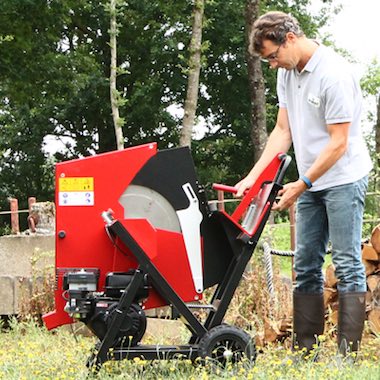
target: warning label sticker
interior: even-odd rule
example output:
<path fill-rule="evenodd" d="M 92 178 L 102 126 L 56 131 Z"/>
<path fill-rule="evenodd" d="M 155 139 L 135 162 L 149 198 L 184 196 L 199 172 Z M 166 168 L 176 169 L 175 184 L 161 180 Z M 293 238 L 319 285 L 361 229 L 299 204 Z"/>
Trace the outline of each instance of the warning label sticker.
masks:
<path fill-rule="evenodd" d="M 75 192 L 84 191 L 94 191 L 94 178 L 92 177 L 62 177 L 64 178 L 59 178 L 59 191 L 62 192 L 66 192 L 71 191 Z"/>
<path fill-rule="evenodd" d="M 94 206 L 94 177 L 63 177 L 59 179 L 58 187 L 59 187 L 58 191 L 59 205 L 62 206 Z"/>

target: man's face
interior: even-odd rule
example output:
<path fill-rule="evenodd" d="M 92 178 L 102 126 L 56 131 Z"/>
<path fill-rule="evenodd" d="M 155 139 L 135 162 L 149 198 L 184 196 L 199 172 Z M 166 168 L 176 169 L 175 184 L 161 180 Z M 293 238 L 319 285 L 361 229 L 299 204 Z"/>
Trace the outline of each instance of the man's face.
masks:
<path fill-rule="evenodd" d="M 294 69 L 297 65 L 299 60 L 296 55 L 294 49 L 294 44 L 287 39 L 281 45 L 277 45 L 273 42 L 269 40 L 263 40 L 263 47 L 261 51 L 261 56 L 262 60 L 268 63 L 272 69 L 279 68 L 284 68 L 288 70 Z"/>

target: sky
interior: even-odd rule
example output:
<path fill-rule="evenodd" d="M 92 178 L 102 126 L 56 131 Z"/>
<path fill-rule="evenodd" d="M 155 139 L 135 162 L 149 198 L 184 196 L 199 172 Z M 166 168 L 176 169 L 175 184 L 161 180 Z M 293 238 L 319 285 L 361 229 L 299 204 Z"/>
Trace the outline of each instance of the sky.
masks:
<path fill-rule="evenodd" d="M 333 0 L 334 7 L 340 4 L 343 6 L 340 12 L 336 15 L 332 15 L 327 25 L 320 32 L 321 35 L 329 34 L 337 47 L 345 49 L 357 63 L 353 67 L 358 78 L 360 78 L 366 73 L 368 65 L 375 59 L 380 63 L 380 0 Z M 368 118 L 369 112 L 375 113 L 376 107 L 376 101 L 375 97 L 368 97 L 364 99 L 363 107 L 362 120 L 363 131 L 366 135 L 371 133 L 374 124 Z M 323 0 L 311 0 L 311 14 L 317 14 Z"/>
<path fill-rule="evenodd" d="M 338 47 L 346 49 L 353 57 L 358 62 L 355 66 L 358 78 L 364 75 L 369 64 L 375 59 L 380 63 L 380 0 L 334 0 L 334 3 L 341 3 L 343 6 L 342 10 L 334 17 L 329 26 L 326 27 L 326 31 L 331 34 L 332 38 Z M 376 109 L 376 102 L 375 97 L 369 97 L 364 100 L 363 118 L 362 122 L 363 130 L 365 134 L 371 133 L 373 126 L 373 122 L 369 121 L 367 117 L 369 111 L 374 112 Z M 314 3 L 320 3 L 320 0 L 313 0 Z"/>
<path fill-rule="evenodd" d="M 333 0 L 337 4 L 341 3 L 343 7 L 339 14 L 334 17 L 329 26 L 325 28 L 332 36 L 338 47 L 343 48 L 350 52 L 355 59 L 359 61 L 362 67 L 367 66 L 375 57 L 380 63 L 380 0 Z M 312 0 L 317 5 L 322 1 L 319 0 Z"/>

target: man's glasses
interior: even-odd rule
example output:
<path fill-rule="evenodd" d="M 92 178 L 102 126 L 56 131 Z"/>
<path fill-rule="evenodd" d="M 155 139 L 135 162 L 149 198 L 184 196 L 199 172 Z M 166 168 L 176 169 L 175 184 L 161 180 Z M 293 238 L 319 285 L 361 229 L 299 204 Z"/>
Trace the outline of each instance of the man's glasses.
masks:
<path fill-rule="evenodd" d="M 279 51 L 283 44 L 280 44 L 277 50 L 269 55 L 265 57 L 262 57 L 261 60 L 262 62 L 266 62 L 266 63 L 277 60 L 278 59 L 278 55 Z"/>

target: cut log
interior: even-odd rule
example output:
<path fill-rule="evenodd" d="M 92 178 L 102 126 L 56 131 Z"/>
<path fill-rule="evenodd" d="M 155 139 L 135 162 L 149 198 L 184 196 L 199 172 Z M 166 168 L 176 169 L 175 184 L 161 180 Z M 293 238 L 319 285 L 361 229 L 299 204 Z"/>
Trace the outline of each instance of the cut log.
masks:
<path fill-rule="evenodd" d="M 380 334 L 380 307 L 376 307 L 378 308 L 375 308 L 368 313 L 368 325 L 370 329 L 373 333 L 377 335 Z"/>
<path fill-rule="evenodd" d="M 366 306 L 369 307 L 370 307 L 371 303 L 372 305 L 373 296 L 371 291 L 369 289 L 366 293 Z"/>
<path fill-rule="evenodd" d="M 328 321 L 329 320 L 331 324 L 336 325 L 338 324 L 338 310 L 334 310 L 333 312 L 332 310 L 328 317 Z"/>
<path fill-rule="evenodd" d="M 279 321 L 279 330 L 284 333 L 288 333 L 292 331 L 292 318 L 284 318 Z"/>
<path fill-rule="evenodd" d="M 378 254 L 380 254 L 380 224 L 373 229 L 370 240 L 371 244 Z"/>
<path fill-rule="evenodd" d="M 377 271 L 378 265 L 377 263 L 372 261 L 366 260 L 363 259 L 362 261 L 365 267 L 365 270 L 366 276 L 369 276 L 373 274 Z"/>
<path fill-rule="evenodd" d="M 337 301 L 335 302 L 331 302 L 328 306 L 328 317 L 327 315 L 328 320 L 331 324 L 336 325 L 338 322 L 338 310 L 339 306 Z"/>
<path fill-rule="evenodd" d="M 324 304 L 325 308 L 332 302 L 336 301 L 337 299 L 338 294 L 337 289 L 333 288 L 324 288 Z"/>
<path fill-rule="evenodd" d="M 336 276 L 335 275 L 335 267 L 333 264 L 329 264 L 326 269 L 325 276 L 325 284 L 327 288 L 336 288 L 338 280 Z"/>
<path fill-rule="evenodd" d="M 279 328 L 277 323 L 270 320 L 266 318 L 264 324 L 264 339 L 266 343 L 271 343 L 285 336 L 288 333 L 281 332 Z"/>
<path fill-rule="evenodd" d="M 257 347 L 264 347 L 264 338 L 263 334 L 256 334 L 255 337 L 255 343 Z"/>
<path fill-rule="evenodd" d="M 362 259 L 367 260 L 371 260 L 377 262 L 379 261 L 379 255 L 376 250 L 375 250 L 371 244 L 363 244 L 362 251 Z"/>
<path fill-rule="evenodd" d="M 380 287 L 380 275 L 374 274 L 373 275 L 369 275 L 367 278 L 367 284 L 368 288 L 371 292 L 372 294 L 375 290 L 375 289 Z"/>

